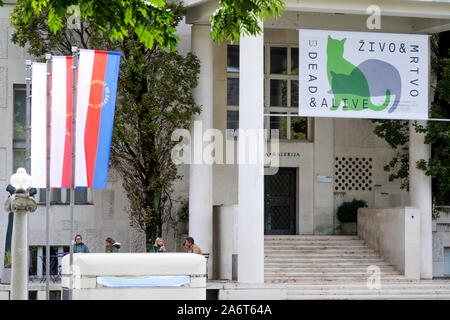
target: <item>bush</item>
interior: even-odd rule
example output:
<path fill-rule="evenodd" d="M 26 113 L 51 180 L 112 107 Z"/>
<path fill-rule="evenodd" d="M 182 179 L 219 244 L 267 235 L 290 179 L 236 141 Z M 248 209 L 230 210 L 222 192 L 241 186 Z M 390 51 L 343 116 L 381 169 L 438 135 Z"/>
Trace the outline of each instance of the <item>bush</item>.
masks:
<path fill-rule="evenodd" d="M 341 223 L 350 222 L 357 222 L 357 212 L 358 208 L 365 207 L 367 207 L 367 202 L 364 200 L 360 200 L 354 199 L 350 202 L 343 202 L 339 207 L 337 212 L 337 216 L 339 220 Z"/>

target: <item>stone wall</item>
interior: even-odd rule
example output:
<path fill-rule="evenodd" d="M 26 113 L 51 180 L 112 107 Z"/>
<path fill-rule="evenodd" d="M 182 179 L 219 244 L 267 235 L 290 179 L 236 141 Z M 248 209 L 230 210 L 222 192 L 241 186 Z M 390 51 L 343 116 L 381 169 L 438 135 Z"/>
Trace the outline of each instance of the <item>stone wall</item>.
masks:
<path fill-rule="evenodd" d="M 450 264 L 450 261 L 445 261 L 444 251 L 446 248 L 450 250 L 450 212 L 447 208 L 447 210 L 441 210 L 439 216 L 440 217 L 433 221 L 433 230 L 432 234 L 433 238 L 433 277 L 439 277 L 450 276 L 450 274 L 444 274 L 444 268 L 445 264 Z"/>
<path fill-rule="evenodd" d="M 411 207 L 393 207 L 389 208 L 362 208 L 358 209 L 358 236 L 367 243 L 371 247 L 378 252 L 408 278 L 413 279 L 420 279 L 421 260 L 420 233 L 420 209 Z"/>

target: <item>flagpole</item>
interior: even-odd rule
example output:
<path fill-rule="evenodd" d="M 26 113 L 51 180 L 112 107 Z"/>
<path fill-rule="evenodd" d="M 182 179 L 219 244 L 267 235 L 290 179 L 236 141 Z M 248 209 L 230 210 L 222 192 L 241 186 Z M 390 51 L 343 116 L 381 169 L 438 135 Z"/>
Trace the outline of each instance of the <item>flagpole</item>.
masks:
<path fill-rule="evenodd" d="M 47 114 L 46 123 L 47 121 L 46 132 L 46 300 L 49 300 L 49 289 L 50 267 L 50 244 L 49 246 L 50 238 L 49 240 L 50 232 L 49 220 L 50 208 L 50 154 L 50 119 L 51 115 L 50 102 L 50 82 L 52 57 L 51 54 L 46 54 L 47 76 Z"/>
<path fill-rule="evenodd" d="M 30 173 L 30 161 L 31 157 L 30 153 L 31 147 L 30 149 L 31 125 L 31 108 L 30 110 L 31 104 L 31 60 L 26 60 L 26 167 L 27 173 L 31 174 Z"/>
<path fill-rule="evenodd" d="M 72 109 L 71 142 L 71 177 L 70 200 L 70 229 L 71 227 L 70 236 L 71 241 L 70 252 L 70 269 L 69 292 L 69 300 L 72 300 L 73 296 L 73 261 L 74 231 L 74 213 L 75 191 L 75 152 L 76 114 L 76 74 L 78 63 L 78 47 L 72 47 Z"/>
<path fill-rule="evenodd" d="M 26 60 L 26 79 L 25 77 L 26 83 L 26 170 L 28 174 L 31 174 L 31 163 L 30 165 L 31 157 L 31 80 L 32 64 L 31 60 Z M 28 233 L 30 229 L 29 226 L 29 215 L 27 215 L 27 233 Z M 27 235 L 27 248 L 29 251 L 29 241 L 30 237 Z"/>

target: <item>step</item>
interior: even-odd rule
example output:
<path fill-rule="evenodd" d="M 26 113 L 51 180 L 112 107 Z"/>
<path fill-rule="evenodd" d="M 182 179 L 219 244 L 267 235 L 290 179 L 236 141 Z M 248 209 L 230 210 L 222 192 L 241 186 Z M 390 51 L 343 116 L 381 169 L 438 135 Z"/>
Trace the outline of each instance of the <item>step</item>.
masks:
<path fill-rule="evenodd" d="M 365 245 L 356 245 L 352 246 L 338 245 L 313 245 L 309 246 L 299 245 L 295 245 L 290 246 L 281 246 L 265 247 L 264 249 L 265 251 L 270 250 L 331 250 L 350 249 L 355 250 L 362 249 L 366 249 L 375 250 L 370 247 Z"/>
<path fill-rule="evenodd" d="M 263 240 L 319 240 L 362 240 L 356 235 L 265 235 Z"/>
<path fill-rule="evenodd" d="M 278 275 L 274 276 L 270 275 L 265 276 L 265 282 L 278 283 L 290 283 L 288 282 L 297 283 L 308 283 L 312 281 L 322 282 L 326 281 L 333 282 L 346 281 L 348 282 L 356 280 L 361 281 L 368 281 L 366 276 L 354 276 L 342 275 L 338 276 L 322 275 L 297 276 L 282 276 Z M 393 275 L 387 275 L 381 276 L 380 281 L 392 280 L 396 280 L 401 281 L 401 278 L 398 278 L 400 275 L 391 274 Z"/>
<path fill-rule="evenodd" d="M 351 295 L 294 295 L 286 297 L 289 300 L 426 300 L 450 300 L 450 295 L 445 294 L 439 295 L 426 295 L 410 294 L 403 294 L 399 295 L 357 295 L 359 296 Z"/>
<path fill-rule="evenodd" d="M 289 254 L 293 255 L 314 254 L 333 254 L 337 255 L 344 254 L 359 254 L 374 253 L 379 254 L 375 250 L 366 248 L 360 249 L 345 248 L 339 249 L 318 249 L 310 248 L 308 249 L 275 249 L 265 250 L 264 253 L 265 255 L 278 254 Z"/>
<path fill-rule="evenodd" d="M 341 242 L 363 242 L 366 240 L 352 237 L 345 238 L 331 237 L 320 237 L 316 238 L 306 237 L 286 237 L 284 238 L 264 238 L 264 242 L 267 243 L 274 243 L 295 242 L 313 242 L 317 243 L 334 242 L 332 243 Z"/>
<path fill-rule="evenodd" d="M 333 246 L 336 247 L 371 247 L 364 243 L 346 242 L 286 242 L 282 241 L 284 242 L 279 242 L 269 243 L 265 242 L 264 244 L 265 248 L 272 248 L 295 247 L 314 247 L 312 246 L 321 247 Z"/>
<path fill-rule="evenodd" d="M 294 257 L 279 257 L 275 258 L 269 257 L 265 259 L 265 263 L 314 263 L 318 264 L 329 263 L 360 263 L 378 264 L 388 263 L 378 256 L 373 258 L 360 258 L 356 256 L 352 256 L 351 258 L 321 257 L 321 256 L 314 258 L 306 258 L 302 256 Z"/>
<path fill-rule="evenodd" d="M 331 267 L 366 267 L 366 268 L 370 266 L 375 265 L 379 267 L 392 267 L 392 265 L 384 261 L 380 261 L 376 263 L 359 261 L 357 262 L 346 262 L 348 261 L 336 262 L 332 261 L 328 262 L 303 262 L 287 261 L 279 262 L 269 261 L 265 261 L 264 268 L 283 267 L 288 267 L 297 268 L 308 267 L 312 268 Z"/>
<path fill-rule="evenodd" d="M 363 245 L 311 245 L 307 246 L 301 245 L 288 245 L 280 246 L 276 245 L 278 246 L 265 246 L 264 250 L 266 251 L 289 250 L 335 250 L 348 249 L 355 250 L 366 249 L 375 250 L 369 246 Z"/>
<path fill-rule="evenodd" d="M 346 244 L 365 244 L 365 241 L 361 239 L 320 239 L 316 240 L 310 239 L 275 239 L 271 240 L 269 239 L 265 239 L 264 242 L 265 245 L 289 244 L 303 243 L 304 244 L 337 244 L 341 243 Z"/>
<path fill-rule="evenodd" d="M 287 293 L 289 295 L 315 295 L 313 294 L 322 295 L 386 295 L 400 295 L 404 294 L 423 295 L 437 295 L 441 294 L 450 295 L 450 288 L 444 289 L 421 290 L 407 289 L 392 289 L 378 290 L 374 289 L 372 290 L 365 288 L 367 289 L 339 290 L 314 290 L 292 291 L 288 290 Z"/>
<path fill-rule="evenodd" d="M 324 275 L 331 276 L 356 276 L 363 275 L 369 277 L 365 270 L 360 271 L 344 270 L 340 270 L 332 272 L 326 271 L 321 271 L 312 269 L 312 270 L 308 272 L 304 272 L 295 270 L 282 270 L 267 272 L 265 270 L 265 275 L 273 275 L 306 276 Z M 400 274 L 400 272 L 394 269 L 392 270 L 383 272 L 380 276 L 394 274 Z"/>
<path fill-rule="evenodd" d="M 296 288 L 294 287 L 309 285 L 320 286 L 339 285 L 337 286 L 349 285 L 353 285 L 366 286 L 367 282 L 367 278 L 363 278 L 349 279 L 348 277 L 338 278 L 340 277 L 331 278 L 327 279 L 323 277 L 316 278 L 318 279 L 311 278 L 299 279 L 295 279 L 295 281 L 290 282 L 285 279 L 275 278 L 271 280 L 265 278 L 266 282 L 270 283 L 275 282 L 279 282 L 286 283 L 286 288 Z M 410 280 L 401 275 L 395 276 L 385 276 L 381 278 L 381 285 L 413 285 L 418 282 L 415 280 Z"/>
<path fill-rule="evenodd" d="M 307 259 L 316 258 L 328 258 L 353 259 L 357 258 L 361 259 L 368 258 L 376 258 L 380 259 L 380 255 L 376 253 L 363 253 L 359 254 L 353 253 L 346 253 L 338 255 L 331 253 L 314 253 L 302 254 L 301 256 L 297 256 L 293 255 L 292 258 L 291 256 L 284 253 L 272 253 L 268 254 L 265 254 L 265 260 L 272 259 L 281 258 L 285 258 L 289 257 L 290 259 L 301 258 Z"/>
<path fill-rule="evenodd" d="M 298 267 L 294 268 L 290 267 L 265 267 L 264 270 L 266 274 L 275 273 L 283 273 L 287 274 L 298 273 L 309 273 L 314 272 L 327 273 L 354 272 L 367 273 L 367 267 L 360 267 L 358 266 L 354 267 L 350 266 L 348 267 L 320 267 L 316 268 L 306 267 Z M 387 266 L 379 269 L 381 274 L 393 271 L 398 272 L 393 266 Z"/>
<path fill-rule="evenodd" d="M 343 283 L 339 284 L 302 284 L 298 283 L 294 284 L 289 284 L 285 287 L 290 291 L 295 291 L 314 290 L 318 291 L 329 290 L 369 290 L 366 282 L 360 282 L 362 283 L 354 284 Z M 450 290 L 450 284 L 425 284 L 417 283 L 399 282 L 394 283 L 381 283 L 381 290 L 387 290 L 394 289 L 399 290 L 408 289 L 412 289 L 416 290 L 419 289 L 423 290 L 446 289 Z"/>

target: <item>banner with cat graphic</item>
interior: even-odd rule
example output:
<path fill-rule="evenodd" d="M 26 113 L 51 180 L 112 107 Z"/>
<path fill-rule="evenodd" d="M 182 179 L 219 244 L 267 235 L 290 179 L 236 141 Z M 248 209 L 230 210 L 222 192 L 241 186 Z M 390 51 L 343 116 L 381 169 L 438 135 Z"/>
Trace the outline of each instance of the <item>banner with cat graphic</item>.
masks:
<path fill-rule="evenodd" d="M 424 120 L 428 119 L 429 59 L 429 35 L 400 34 L 353 32 L 301 29 L 299 33 L 299 116 L 318 117 L 368 118 Z"/>

